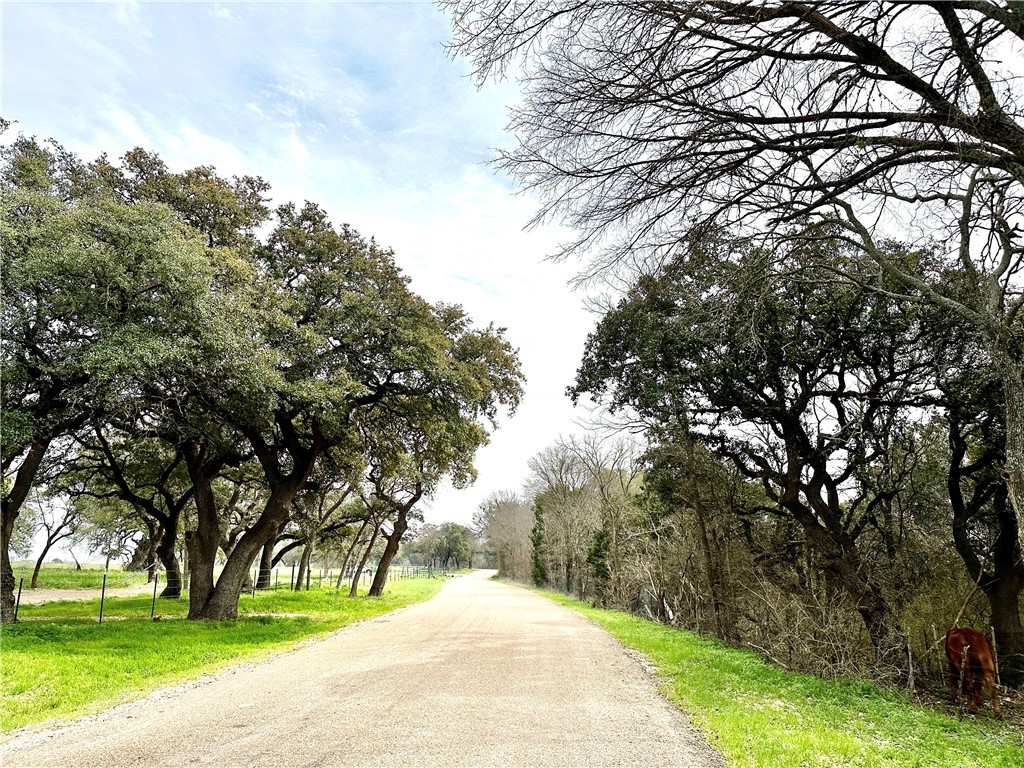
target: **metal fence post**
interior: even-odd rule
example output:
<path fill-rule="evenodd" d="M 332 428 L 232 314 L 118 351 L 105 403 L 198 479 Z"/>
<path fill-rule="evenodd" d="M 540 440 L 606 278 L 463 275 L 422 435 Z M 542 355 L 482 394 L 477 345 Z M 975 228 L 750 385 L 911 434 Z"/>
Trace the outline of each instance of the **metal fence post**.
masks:
<path fill-rule="evenodd" d="M 157 597 L 157 588 L 159 577 L 159 572 L 156 572 L 154 579 L 154 584 L 152 601 L 151 614 L 151 619 L 155 617 L 155 605 Z"/>
<path fill-rule="evenodd" d="M 105 590 L 107 579 L 107 573 L 108 572 L 104 571 L 102 584 L 101 591 L 101 600 L 99 612 L 99 624 L 102 624 L 103 612 L 105 597 Z"/>
<path fill-rule="evenodd" d="M 22 592 L 24 577 L 21 577 L 19 580 L 18 592 L 15 607 L 13 620 L 17 623 L 17 619 L 20 606 L 20 599 Z"/>

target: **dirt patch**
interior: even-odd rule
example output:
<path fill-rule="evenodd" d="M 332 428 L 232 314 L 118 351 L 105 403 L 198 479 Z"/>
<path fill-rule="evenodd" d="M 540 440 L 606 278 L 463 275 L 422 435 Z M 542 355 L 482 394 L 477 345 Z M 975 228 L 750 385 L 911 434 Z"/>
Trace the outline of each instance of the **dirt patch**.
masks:
<path fill-rule="evenodd" d="M 33 590 L 25 589 L 21 595 L 21 604 L 34 605 L 56 601 L 77 601 L 97 599 L 101 596 L 101 589 L 37 589 Z M 135 596 L 152 592 L 152 584 L 143 583 L 127 587 L 106 589 L 106 597 L 126 597 Z"/>

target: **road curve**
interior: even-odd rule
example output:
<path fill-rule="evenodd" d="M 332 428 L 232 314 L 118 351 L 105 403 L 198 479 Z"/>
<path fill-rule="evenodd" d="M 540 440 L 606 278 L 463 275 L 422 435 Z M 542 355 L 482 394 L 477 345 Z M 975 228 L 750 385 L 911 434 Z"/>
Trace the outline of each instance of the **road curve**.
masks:
<path fill-rule="evenodd" d="M 204 684 L 180 687 L 51 732 L 20 734 L 0 748 L 0 766 L 19 766 L 208 766 L 299 767 L 336 766 L 689 766 L 696 768 L 722 765 L 722 759 L 690 728 L 684 716 L 659 695 L 651 675 L 611 637 L 579 615 L 527 590 L 489 580 L 487 571 L 450 580 L 434 599 L 346 629 L 284 655 L 216 675 Z"/>

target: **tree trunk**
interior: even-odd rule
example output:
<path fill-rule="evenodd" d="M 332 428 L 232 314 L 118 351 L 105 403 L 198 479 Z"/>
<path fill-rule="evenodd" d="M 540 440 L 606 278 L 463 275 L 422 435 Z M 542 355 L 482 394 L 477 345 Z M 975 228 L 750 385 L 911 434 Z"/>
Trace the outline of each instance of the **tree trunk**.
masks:
<path fill-rule="evenodd" d="M 362 572 L 369 558 L 376 541 L 380 528 L 380 524 L 376 523 L 369 542 L 353 575 L 349 595 L 351 597 L 356 597 L 358 593 L 358 586 Z"/>
<path fill-rule="evenodd" d="M 868 575 L 854 540 L 845 532 L 830 531 L 808 515 L 806 509 L 793 513 L 804 531 L 807 544 L 815 553 L 822 572 L 853 600 L 866 628 L 879 665 L 890 672 L 897 680 L 908 677 L 911 662 L 907 655 L 906 642 L 897 618 L 879 587 Z"/>
<path fill-rule="evenodd" d="M 256 585 L 256 589 L 261 590 L 269 589 L 271 587 L 274 550 L 276 546 L 278 537 L 282 533 L 283 525 L 277 529 L 274 535 L 264 546 L 259 561 Z"/>
<path fill-rule="evenodd" d="M 403 510 L 399 513 L 394 525 L 394 529 L 389 537 L 369 591 L 369 596 L 378 597 L 382 595 L 390 566 L 394 558 L 398 553 L 402 538 L 408 527 L 407 511 Z"/>
<path fill-rule="evenodd" d="M 730 624 L 725 615 L 725 607 L 721 598 L 721 577 L 717 559 L 712 551 L 711 542 L 708 530 L 705 507 L 698 499 L 698 494 L 694 492 L 695 502 L 691 506 L 697 526 L 698 539 L 704 562 L 705 572 L 713 610 L 716 636 L 724 640 L 730 640 L 732 636 Z"/>
<path fill-rule="evenodd" d="M 158 536 L 156 555 L 165 570 L 166 585 L 160 593 L 160 598 L 173 599 L 180 599 L 182 588 L 182 570 L 176 554 L 177 538 L 177 532 L 179 512 L 169 516 L 167 522 L 162 526 Z"/>
<path fill-rule="evenodd" d="M 999 522 L 999 531 L 993 548 L 992 569 L 995 578 L 980 583 L 990 603 L 991 619 L 999 661 L 1000 676 L 1004 684 L 1017 688 L 1024 684 L 1024 629 L 1021 622 L 1020 607 L 1020 596 L 1024 588 L 1024 565 L 1022 561 L 1015 513 L 1007 502 L 1006 494 L 996 494 L 994 502 Z"/>
<path fill-rule="evenodd" d="M 214 590 L 214 570 L 220 542 L 220 531 L 218 509 L 212 486 L 212 478 L 208 476 L 203 466 L 204 459 L 202 450 L 194 447 L 186 453 L 186 463 L 193 486 L 193 499 L 197 514 L 197 529 L 185 532 L 185 538 L 190 568 L 189 619 L 223 617 L 206 615 Z M 237 615 L 237 595 L 234 610 Z"/>
<path fill-rule="evenodd" d="M 1024 585 L 1016 578 L 1002 578 L 991 584 L 985 591 L 990 603 L 992 625 L 994 632 L 1001 680 L 1004 685 L 1019 688 L 1024 680 L 1024 627 L 1022 627 L 1019 605 L 1020 594 Z"/>
<path fill-rule="evenodd" d="M 45 557 L 48 553 L 51 547 L 51 542 L 48 540 L 35 564 L 30 584 L 30 589 L 37 589 L 38 576 Z"/>
<path fill-rule="evenodd" d="M 15 480 L 10 492 L 5 495 L 0 503 L 0 562 L 0 624 L 13 623 L 15 602 L 15 580 L 10 557 L 10 544 L 13 536 L 14 526 L 22 505 L 27 497 L 36 474 L 48 448 L 50 440 L 34 442 L 15 476 Z"/>
<path fill-rule="evenodd" d="M 287 521 L 293 498 L 305 482 L 289 484 L 272 490 L 264 510 L 251 528 L 240 537 L 233 548 L 214 588 L 207 593 L 202 603 L 194 601 L 195 587 L 190 593 L 189 619 L 220 620 L 232 620 L 237 618 L 238 601 L 247 581 L 251 586 L 250 569 L 264 545 L 274 537 L 279 527 Z M 204 571 L 203 578 L 212 582 L 213 561 L 219 544 L 213 544 L 208 563 L 203 564 L 209 575 Z"/>
<path fill-rule="evenodd" d="M 350 561 L 355 549 L 369 522 L 369 519 L 363 521 L 361 526 L 347 550 L 341 568 L 337 582 L 336 588 L 340 590 Z"/>
<path fill-rule="evenodd" d="M 312 545 L 307 542 L 301 554 L 294 586 L 294 591 L 301 591 L 308 588 L 305 584 L 307 580 L 307 574 L 309 570 L 309 566 L 312 553 Z"/>
<path fill-rule="evenodd" d="M 1010 347 L 1013 342 L 1007 341 L 1003 345 L 999 339 L 989 345 L 991 356 L 1002 381 L 1004 394 L 1005 442 L 1005 454 L 1004 477 L 1008 489 L 1010 501 L 1016 516 L 1020 549 L 1024 552 L 1024 366 L 1018 356 L 1003 346 Z"/>

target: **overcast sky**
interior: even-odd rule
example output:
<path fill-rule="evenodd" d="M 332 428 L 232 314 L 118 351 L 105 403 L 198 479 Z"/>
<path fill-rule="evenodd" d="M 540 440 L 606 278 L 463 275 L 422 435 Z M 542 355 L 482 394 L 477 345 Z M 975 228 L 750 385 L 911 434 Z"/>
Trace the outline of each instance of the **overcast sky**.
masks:
<path fill-rule="evenodd" d="M 450 34 L 447 18 L 430 2 L 163 2 L 3 2 L 0 112 L 28 136 L 53 137 L 88 160 L 103 152 L 115 158 L 136 145 L 157 151 L 173 170 L 212 164 L 221 174 L 259 174 L 272 184 L 275 202 L 311 200 L 322 204 L 336 224 L 347 223 L 393 249 L 414 290 L 429 300 L 462 304 L 477 323 L 505 326 L 520 355 L 528 381 L 525 400 L 514 418 L 505 420 L 478 457 L 479 480 L 468 491 L 441 490 L 427 512 L 427 520 L 467 522 L 489 492 L 520 487 L 528 459 L 584 417 L 565 399 L 592 319 L 565 285 L 574 267 L 543 261 L 565 235 L 552 228 L 523 231 L 537 204 L 517 194 L 512 182 L 486 165 L 496 147 L 509 144 L 506 107 L 519 97 L 515 82 L 495 83 L 478 91 L 467 76 L 468 62 L 449 59 L 442 47 Z"/>

